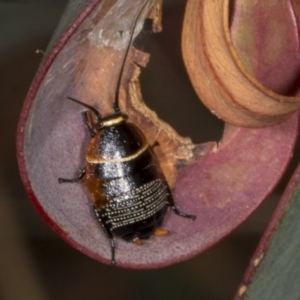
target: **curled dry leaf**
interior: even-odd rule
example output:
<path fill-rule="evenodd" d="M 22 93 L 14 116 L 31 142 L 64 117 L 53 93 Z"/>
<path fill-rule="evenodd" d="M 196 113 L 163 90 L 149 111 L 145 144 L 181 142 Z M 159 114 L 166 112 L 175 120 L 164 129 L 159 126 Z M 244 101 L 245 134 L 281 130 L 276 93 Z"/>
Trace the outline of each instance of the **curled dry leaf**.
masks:
<path fill-rule="evenodd" d="M 184 23 L 182 44 L 185 63 L 191 80 L 196 91 L 204 104 L 216 115 L 232 125 L 247 127 L 264 127 L 280 123 L 290 117 L 300 106 L 300 98 L 276 94 L 286 92 L 287 86 L 281 87 L 275 79 L 276 73 L 280 82 L 280 77 L 290 78 L 291 85 L 297 78 L 299 74 L 299 54 L 295 55 L 295 51 L 299 46 L 298 30 L 293 10 L 290 1 L 279 1 L 267 3 L 263 1 L 246 1 L 242 3 L 235 1 L 232 7 L 233 19 L 233 25 L 241 25 L 236 32 L 232 42 L 230 31 L 230 0 L 188 0 Z M 282 65 L 289 66 L 283 69 L 287 72 L 282 73 Z M 247 54 L 243 47 L 249 50 Z M 235 46 L 239 48 L 238 53 Z"/>
<path fill-rule="evenodd" d="M 135 35 L 141 30 L 145 18 L 151 16 L 158 22 L 160 18 L 154 18 L 159 1 L 139 0 L 100 1 L 92 0 L 62 37 L 53 50 L 37 75 L 25 102 L 19 122 L 17 148 L 20 171 L 26 190 L 40 213 L 57 233 L 76 248 L 101 262 L 110 263 L 111 255 L 109 242 L 93 216 L 90 199 L 84 186 L 80 183 L 71 185 L 58 185 L 58 177 L 69 178 L 77 173 L 85 164 L 85 153 L 90 137 L 83 123 L 82 108 L 66 99 L 67 96 L 77 98 L 98 108 L 104 116 L 111 113 L 120 66 L 128 41 L 128 35 L 134 18 L 143 5 L 148 3 L 138 23 Z M 116 238 L 116 261 L 118 266 L 138 269 L 163 267 L 187 259 L 205 250 L 229 233 L 248 217 L 266 197 L 277 183 L 290 158 L 297 133 L 298 114 L 280 125 L 269 128 L 251 130 L 234 127 L 227 125 L 224 136 L 220 144 L 213 142 L 201 145 L 194 145 L 189 138 L 180 137 L 169 125 L 158 119 L 155 113 L 144 105 L 138 78 L 141 66 L 146 66 L 149 55 L 137 50 L 132 47 L 126 64 L 120 92 L 121 97 L 120 101 L 121 109 L 126 111 L 131 121 L 141 128 L 150 144 L 157 140 L 161 146 L 155 148 L 160 163 L 171 187 L 176 203 L 182 211 L 190 212 L 198 216 L 196 221 L 181 218 L 169 212 L 165 219 L 164 226 L 171 233 L 164 237 L 152 237 L 140 247 Z M 159 23 L 154 23 L 154 28 L 160 28 Z"/>

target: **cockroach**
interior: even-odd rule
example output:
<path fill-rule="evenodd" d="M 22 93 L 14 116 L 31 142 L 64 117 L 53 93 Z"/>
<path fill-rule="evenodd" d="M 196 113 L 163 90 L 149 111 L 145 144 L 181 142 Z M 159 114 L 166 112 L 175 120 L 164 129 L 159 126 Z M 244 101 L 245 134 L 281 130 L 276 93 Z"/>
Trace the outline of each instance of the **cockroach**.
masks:
<path fill-rule="evenodd" d="M 169 232 L 161 228 L 165 215 L 169 208 L 182 217 L 195 220 L 196 216 L 183 213 L 176 206 L 169 187 L 153 149 L 158 143 L 150 146 L 142 131 L 135 125 L 128 121 L 128 116 L 119 109 L 119 92 L 124 68 L 132 42 L 137 22 L 143 10 L 143 7 L 135 18 L 129 40 L 120 70 L 115 93 L 115 100 L 113 105 L 114 113 L 103 118 L 96 108 L 71 97 L 66 98 L 88 109 L 84 114 L 87 127 L 91 135 L 91 140 L 86 152 L 86 165 L 75 178 L 71 179 L 58 178 L 58 183 L 74 183 L 83 179 L 93 201 L 93 210 L 98 221 L 105 234 L 109 238 L 111 247 L 111 264 L 115 266 L 115 244 L 114 237 L 118 237 L 128 242 L 133 242 L 140 245 L 153 235 L 164 235 Z M 95 122 L 91 122 L 88 113 L 93 114 Z"/>

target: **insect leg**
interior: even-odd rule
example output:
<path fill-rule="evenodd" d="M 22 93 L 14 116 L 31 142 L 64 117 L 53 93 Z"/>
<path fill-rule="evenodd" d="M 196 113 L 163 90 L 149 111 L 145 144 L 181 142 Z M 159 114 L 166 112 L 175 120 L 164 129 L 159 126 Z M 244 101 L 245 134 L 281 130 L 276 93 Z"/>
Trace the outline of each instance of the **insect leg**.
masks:
<path fill-rule="evenodd" d="M 86 172 L 86 168 L 83 168 L 77 176 L 78 177 L 76 177 L 72 179 L 70 179 L 58 178 L 58 182 L 61 183 L 74 183 L 79 181 L 85 176 Z"/>
<path fill-rule="evenodd" d="M 155 141 L 151 146 L 152 149 L 158 146 L 159 146 L 159 142 L 157 141 Z"/>
<path fill-rule="evenodd" d="M 95 129 L 93 127 L 90 116 L 89 117 L 89 113 L 90 112 L 87 111 L 83 112 L 84 120 L 85 118 L 85 123 L 90 133 L 92 138 L 96 135 Z"/>
<path fill-rule="evenodd" d="M 113 266 L 116 265 L 115 258 L 115 244 L 112 232 L 110 230 L 106 225 L 99 212 L 95 206 L 94 207 L 94 211 L 97 219 L 100 224 L 101 227 L 106 235 L 110 240 L 111 246 L 111 263 Z"/>
<path fill-rule="evenodd" d="M 191 215 L 181 212 L 176 206 L 174 202 L 174 200 L 170 192 L 169 191 L 168 203 L 169 201 L 169 206 L 174 212 L 176 214 L 182 217 L 187 218 L 194 220 L 196 219 L 196 216 L 195 215 Z"/>

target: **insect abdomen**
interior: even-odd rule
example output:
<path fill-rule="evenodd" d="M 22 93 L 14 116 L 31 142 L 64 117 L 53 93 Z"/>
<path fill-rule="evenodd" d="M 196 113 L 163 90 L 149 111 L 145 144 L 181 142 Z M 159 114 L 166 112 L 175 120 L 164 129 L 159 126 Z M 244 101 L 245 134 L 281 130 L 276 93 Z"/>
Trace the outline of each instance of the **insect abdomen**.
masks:
<path fill-rule="evenodd" d="M 170 195 L 168 186 L 161 172 L 156 165 L 153 159 L 153 155 L 150 149 L 146 149 L 145 151 L 130 161 L 126 162 L 98 164 L 95 171 L 102 183 L 102 189 L 107 198 L 106 204 L 99 209 L 99 214 L 108 228 L 116 235 L 121 237 L 126 240 L 132 240 L 136 237 L 144 239 L 150 237 L 155 229 L 162 224 L 163 218 L 167 210 L 168 202 Z M 116 177 L 117 172 L 110 172 L 118 169 L 122 176 Z M 108 175 L 115 176 L 112 178 Z"/>
<path fill-rule="evenodd" d="M 109 228 L 113 231 L 117 228 L 143 221 L 154 215 L 164 207 L 167 205 L 166 199 L 168 194 L 168 189 L 165 183 L 161 179 L 156 179 L 152 181 L 119 196 L 115 197 L 107 203 L 104 209 L 100 212 Z"/>

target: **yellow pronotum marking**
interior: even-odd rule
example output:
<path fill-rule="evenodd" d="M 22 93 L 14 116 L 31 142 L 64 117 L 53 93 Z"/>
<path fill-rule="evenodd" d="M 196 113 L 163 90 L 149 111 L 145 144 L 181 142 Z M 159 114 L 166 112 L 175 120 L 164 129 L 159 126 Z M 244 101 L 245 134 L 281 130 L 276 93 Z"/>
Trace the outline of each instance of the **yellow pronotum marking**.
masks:
<path fill-rule="evenodd" d="M 124 121 L 124 117 L 123 116 L 119 116 L 119 117 L 105 121 L 101 124 L 103 124 L 103 127 L 108 127 L 119 123 L 123 121 Z"/>
<path fill-rule="evenodd" d="M 120 162 L 124 162 L 132 160 L 137 157 L 141 154 L 147 149 L 148 149 L 148 144 L 144 144 L 137 152 L 129 156 L 123 157 L 125 158 L 119 158 L 111 159 L 103 157 L 92 157 L 87 155 L 86 158 L 87 162 L 90 163 L 94 164 L 103 163 L 111 163 Z"/>

